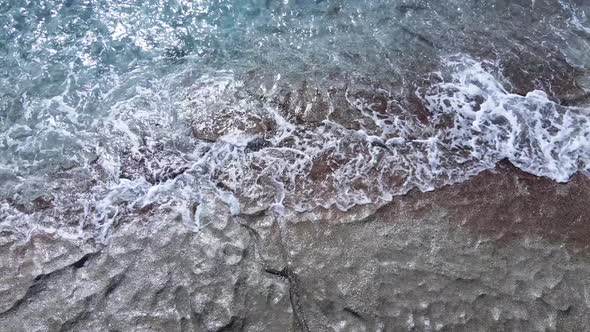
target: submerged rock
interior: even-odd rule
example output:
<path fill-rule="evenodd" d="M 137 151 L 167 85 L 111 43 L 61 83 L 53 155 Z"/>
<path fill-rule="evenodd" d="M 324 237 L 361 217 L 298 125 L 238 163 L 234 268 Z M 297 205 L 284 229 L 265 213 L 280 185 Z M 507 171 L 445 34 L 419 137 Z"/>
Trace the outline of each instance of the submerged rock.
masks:
<path fill-rule="evenodd" d="M 590 329 L 586 317 L 590 314 L 585 290 L 590 287 L 589 217 L 590 179 L 580 174 L 565 185 L 527 174 L 503 161 L 495 170 L 487 171 L 466 182 L 427 193 L 413 191 L 378 209 L 368 207 L 364 213 L 349 210 L 347 223 L 342 212 L 321 209 L 289 217 L 280 217 L 268 212 L 217 220 L 195 234 L 178 222 L 156 226 L 129 224 L 118 228 L 107 246 L 36 235 L 23 243 L 7 233 L 0 234 L 1 252 L 0 325 L 7 331 L 86 331 L 90 330 L 151 331 L 312 331 L 472 330 L 569 331 Z"/>
<path fill-rule="evenodd" d="M 156 234 L 150 234 L 149 229 L 132 226 L 115 234 L 107 247 L 99 248 L 85 244 L 53 239 L 33 239 L 26 243 L 10 242 L 7 235 L 3 235 L 2 266 L 2 285 L 12 286 L 2 290 L 0 301 L 0 323 L 3 331 L 187 331 L 290 330 L 292 325 L 288 283 L 283 278 L 264 272 L 264 267 L 257 257 L 252 231 L 236 222 L 224 226 L 216 224 L 198 233 L 189 232 L 178 225 L 167 225 Z"/>

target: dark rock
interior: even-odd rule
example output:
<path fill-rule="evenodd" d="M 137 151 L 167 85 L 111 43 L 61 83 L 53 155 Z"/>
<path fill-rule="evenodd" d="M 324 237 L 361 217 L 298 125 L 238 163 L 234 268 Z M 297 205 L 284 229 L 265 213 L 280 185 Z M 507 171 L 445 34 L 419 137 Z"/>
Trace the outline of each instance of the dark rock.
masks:
<path fill-rule="evenodd" d="M 427 193 L 411 192 L 378 209 L 368 206 L 355 208 L 345 213 L 330 209 L 319 209 L 285 219 L 266 212 L 229 218 L 219 215 L 217 220 L 196 234 L 179 224 L 161 225 L 155 235 L 143 224 L 130 224 L 117 230 L 108 246 L 36 235 L 22 244 L 8 233 L 0 234 L 0 324 L 6 331 L 79 331 L 96 330 L 237 331 L 279 330 L 283 331 L 466 330 L 588 330 L 590 326 L 585 318 L 590 314 L 584 289 L 590 288 L 590 228 L 589 219 L 590 179 L 580 174 L 564 185 L 522 172 L 507 162 L 501 162 L 495 170 L 484 172 L 469 181 Z"/>
<path fill-rule="evenodd" d="M 246 151 L 249 151 L 254 152 L 259 151 L 267 147 L 272 146 L 272 144 L 270 141 L 260 138 L 255 138 L 247 143 L 246 147 Z"/>
<path fill-rule="evenodd" d="M 176 225 L 168 225 L 156 236 L 152 236 L 138 228 L 131 227 L 116 234 L 108 247 L 93 248 L 82 243 L 73 243 L 56 239 L 36 240 L 23 244 L 8 242 L 1 254 L 2 285 L 6 285 L 0 293 L 0 323 L 5 331 L 73 331 L 104 330 L 185 331 L 292 330 L 293 319 L 290 309 L 288 280 L 264 272 L 265 267 L 258 261 L 253 238 L 246 228 L 233 222 L 217 224 L 199 233 L 192 233 Z M 4 235 L 3 242 L 9 241 Z"/>
<path fill-rule="evenodd" d="M 506 328 L 530 331 L 547 329 L 564 330 L 588 329 L 586 297 L 579 292 L 589 286 L 586 268 L 589 264 L 587 231 L 590 227 L 585 221 L 590 217 L 590 211 L 584 203 L 589 197 L 589 179 L 579 175 L 568 184 L 558 184 L 550 180 L 532 176 L 516 169 L 508 163 L 501 163 L 495 171 L 486 172 L 465 183 L 428 193 L 413 192 L 380 209 L 376 213 L 352 223 L 327 225 L 323 217 L 309 215 L 308 220 L 286 227 L 283 236 L 287 244 L 291 273 L 297 276 L 307 323 L 311 331 L 331 331 L 336 324 L 344 329 L 358 331 L 386 330 L 496 330 Z"/>

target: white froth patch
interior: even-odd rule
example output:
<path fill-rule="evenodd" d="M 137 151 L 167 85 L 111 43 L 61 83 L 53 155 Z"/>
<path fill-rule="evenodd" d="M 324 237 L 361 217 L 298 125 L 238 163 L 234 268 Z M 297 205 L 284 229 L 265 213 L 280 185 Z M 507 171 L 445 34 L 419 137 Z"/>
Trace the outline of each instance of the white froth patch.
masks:
<path fill-rule="evenodd" d="M 261 99 L 246 92 L 243 84 L 230 71 L 197 75 L 189 71 L 154 81 L 145 80 L 138 72 L 122 79 L 118 87 L 103 95 L 107 108 L 90 122 L 79 111 L 79 105 L 68 105 L 65 98 L 57 99 L 54 109 L 30 106 L 38 123 L 24 123 L 0 134 L 0 144 L 6 149 L 19 147 L 0 166 L 9 171 L 11 198 L 27 200 L 23 192 L 50 193 L 54 209 L 24 212 L 0 201 L 0 229 L 25 234 L 41 231 L 69 237 L 90 238 L 107 241 L 112 227 L 122 222 L 171 222 L 178 220 L 196 231 L 218 218 L 270 209 L 280 214 L 330 207 L 347 210 L 357 205 L 386 202 L 415 188 L 426 191 L 464 180 L 494 166 L 501 159 L 508 158 L 524 171 L 566 182 L 575 172 L 586 169 L 590 163 L 590 110 L 554 104 L 543 91 L 532 91 L 525 96 L 511 94 L 475 60 L 456 56 L 446 63 L 447 79 L 416 91 L 431 113 L 430 123 L 422 123 L 406 109 L 394 114 L 377 114 L 368 101 L 346 97 L 351 110 L 375 124 L 379 130 L 349 129 L 330 117 L 317 126 L 293 123 L 283 116 L 275 104 L 266 101 L 279 90 L 275 86 L 263 92 L 268 98 Z M 57 151 L 78 166 L 65 171 L 72 176 L 61 178 L 41 172 L 47 159 L 37 159 L 30 156 L 53 156 L 50 151 Z M 70 146 L 77 146 L 77 152 L 67 156 Z M 53 136 L 65 139 L 50 141 Z"/>
<path fill-rule="evenodd" d="M 529 92 L 525 97 L 507 92 L 493 75 L 485 71 L 479 62 L 465 57 L 449 60 L 448 65 L 453 72 L 451 81 L 438 84 L 418 92 L 437 118 L 444 114 L 451 115 L 455 125 L 442 136 L 449 146 L 460 148 L 470 152 L 470 157 L 484 164 L 494 163 L 501 159 L 507 158 L 521 169 L 536 175 L 549 177 L 557 181 L 565 182 L 575 173 L 590 165 L 590 110 L 586 108 L 561 106 L 550 100 L 545 92 L 537 90 Z"/>

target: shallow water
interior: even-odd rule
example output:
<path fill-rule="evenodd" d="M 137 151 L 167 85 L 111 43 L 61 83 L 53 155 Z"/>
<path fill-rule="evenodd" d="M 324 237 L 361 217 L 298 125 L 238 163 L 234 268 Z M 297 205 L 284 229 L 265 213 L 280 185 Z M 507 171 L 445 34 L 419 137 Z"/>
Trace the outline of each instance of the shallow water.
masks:
<path fill-rule="evenodd" d="M 251 213 L 267 209 L 283 214 L 334 206 L 344 211 L 360 204 L 380 204 L 416 188 L 425 191 L 464 180 L 506 158 L 525 171 L 563 181 L 590 166 L 590 110 L 588 100 L 590 55 L 590 7 L 582 1 L 384 1 L 152 1 L 36 1 L 0 1 L 0 230 L 28 236 L 35 232 L 56 233 L 63 237 L 108 239 L 112 226 L 124 222 L 165 222 L 178 219 L 197 230 L 207 224 L 213 215 Z"/>

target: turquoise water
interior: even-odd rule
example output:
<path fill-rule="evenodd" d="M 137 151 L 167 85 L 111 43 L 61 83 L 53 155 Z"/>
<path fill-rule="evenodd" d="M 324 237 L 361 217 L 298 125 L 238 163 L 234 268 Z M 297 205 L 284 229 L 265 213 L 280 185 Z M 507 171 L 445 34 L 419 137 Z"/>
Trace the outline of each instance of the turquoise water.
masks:
<path fill-rule="evenodd" d="M 414 188 L 425 190 L 464 180 L 506 158 L 528 172 L 564 181 L 590 164 L 590 145 L 588 100 L 590 55 L 590 6 L 583 1 L 338 1 L 69 1 L 0 1 L 0 229 L 28 236 L 34 232 L 58 233 L 64 236 L 107 238 L 112 226 L 125 222 L 178 220 L 197 230 L 218 216 L 269 210 L 286 215 L 323 206 L 346 210 L 358 204 L 381 204 Z"/>

